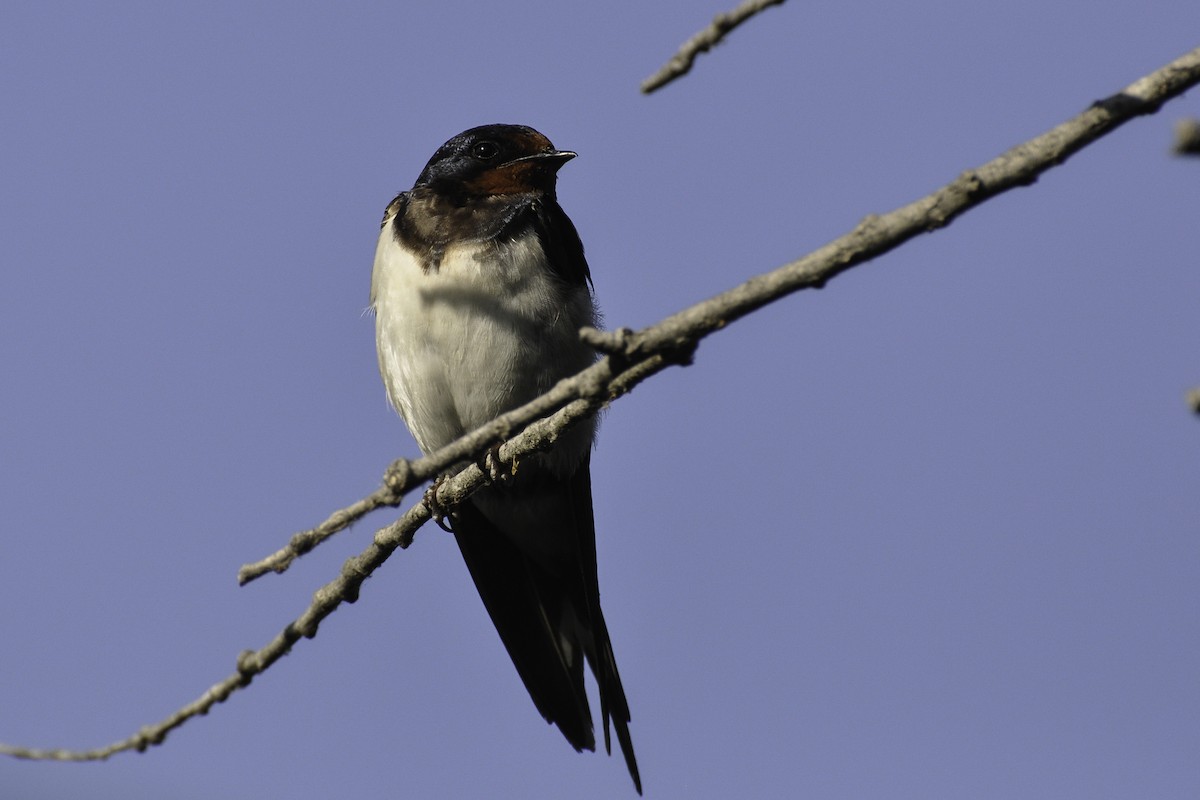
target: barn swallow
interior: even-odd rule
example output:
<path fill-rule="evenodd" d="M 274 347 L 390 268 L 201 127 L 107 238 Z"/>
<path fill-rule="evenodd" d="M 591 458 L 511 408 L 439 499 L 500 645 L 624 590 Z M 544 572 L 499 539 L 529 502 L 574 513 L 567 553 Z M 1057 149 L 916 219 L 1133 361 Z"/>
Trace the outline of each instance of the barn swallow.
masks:
<path fill-rule="evenodd" d="M 450 139 L 435 152 L 409 191 L 400 193 L 386 208 L 374 263 L 371 294 L 380 371 L 391 402 L 426 455 L 550 389 L 556 382 L 592 364 L 596 354 L 580 340 L 579 328 L 597 323 L 590 273 L 578 233 L 556 198 L 557 171 L 577 154 L 556 149 L 546 137 L 530 127 L 498 124 L 472 128 Z M 450 527 L 486 608 L 537 709 L 577 751 L 596 749 L 592 717 L 585 691 L 583 666 L 586 659 L 598 685 L 606 748 L 611 755 L 610 719 L 638 794 L 641 783 L 629 731 L 630 714 L 599 600 L 595 537 L 589 467 L 597 423 L 591 419 L 568 430 L 552 450 L 524 459 L 512 475 L 479 491 L 449 514 Z"/>

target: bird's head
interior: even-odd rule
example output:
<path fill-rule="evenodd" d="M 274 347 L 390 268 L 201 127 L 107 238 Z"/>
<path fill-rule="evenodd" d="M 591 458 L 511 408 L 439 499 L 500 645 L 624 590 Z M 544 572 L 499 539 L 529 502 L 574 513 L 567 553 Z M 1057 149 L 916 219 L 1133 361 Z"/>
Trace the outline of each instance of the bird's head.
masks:
<path fill-rule="evenodd" d="M 561 166 L 577 154 L 573 152 L 557 150 L 545 136 L 529 126 L 494 124 L 470 129 L 453 137 L 437 150 L 418 177 L 414 188 L 427 187 L 441 194 L 470 197 L 554 192 L 556 173 Z"/>

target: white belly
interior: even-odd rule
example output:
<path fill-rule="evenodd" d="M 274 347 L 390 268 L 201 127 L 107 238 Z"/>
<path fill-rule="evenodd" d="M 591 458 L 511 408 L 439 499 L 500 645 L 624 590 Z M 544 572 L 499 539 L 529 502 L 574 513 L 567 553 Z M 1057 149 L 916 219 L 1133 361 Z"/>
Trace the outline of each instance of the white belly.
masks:
<path fill-rule="evenodd" d="M 391 403 L 403 417 L 423 452 L 429 453 L 552 387 L 558 380 L 590 364 L 595 356 L 578 338 L 578 328 L 594 322 L 595 310 L 586 287 L 571 288 L 564 303 L 562 288 L 542 265 L 543 253 L 536 237 L 524 237 L 511 244 L 474 243 L 448 248 L 438 268 L 424 273 L 419 261 L 398 245 L 388 224 L 384 226 L 377 250 L 372 287 L 379 365 Z M 557 472 L 573 470 L 591 445 L 595 424 L 580 425 L 560 442 L 550 462 Z"/>

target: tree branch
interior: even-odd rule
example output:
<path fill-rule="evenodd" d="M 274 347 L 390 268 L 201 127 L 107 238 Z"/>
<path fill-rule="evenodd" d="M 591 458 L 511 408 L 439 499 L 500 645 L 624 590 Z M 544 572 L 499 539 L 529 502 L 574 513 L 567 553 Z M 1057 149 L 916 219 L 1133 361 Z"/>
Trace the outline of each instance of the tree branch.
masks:
<path fill-rule="evenodd" d="M 819 288 L 836 275 L 887 252 L 919 234 L 945 226 L 957 216 L 1014 187 L 1033 184 L 1040 174 L 1064 162 L 1069 156 L 1133 118 L 1157 111 L 1161 104 L 1200 82 L 1200 48 L 1134 83 L 1068 121 L 974 169 L 968 170 L 938 191 L 884 215 L 865 218 L 853 231 L 804 257 L 744 283 L 638 332 L 623 329 L 609 333 L 586 329 L 580 335 L 607 356 L 585 370 L 558 383 L 550 392 L 478 429 L 433 455 L 413 462 L 396 462 L 387 472 L 384 489 L 336 513 L 314 531 L 343 528 L 380 505 L 397 505 L 405 489 L 453 464 L 472 461 L 497 442 L 520 430 L 499 449 L 498 458 L 509 463 L 551 446 L 566 429 L 668 366 L 688 363 L 700 339 L 761 307 L 803 288 Z M 337 578 L 317 591 L 311 605 L 264 647 L 238 656 L 236 671 L 179 711 L 119 742 L 91 751 L 42 750 L 0 745 L 0 753 L 23 759 L 84 761 L 103 760 L 116 753 L 161 744 L 168 733 L 243 688 L 302 639 L 315 637 L 320 623 L 340 605 L 356 601 L 362 584 L 395 550 L 410 544 L 417 528 L 431 516 L 428 508 L 421 502 L 379 532 L 364 552 L 347 560 Z M 471 463 L 438 487 L 437 503 L 449 509 L 488 481 L 478 465 Z"/>
<path fill-rule="evenodd" d="M 709 26 L 695 35 L 682 45 L 675 55 L 656 73 L 643 81 L 640 88 L 643 94 L 650 94 L 689 72 L 699 54 L 709 50 L 718 44 L 734 29 L 750 18 L 760 13 L 770 6 L 781 5 L 785 0 L 744 0 L 739 6 L 729 12 L 716 15 Z"/>

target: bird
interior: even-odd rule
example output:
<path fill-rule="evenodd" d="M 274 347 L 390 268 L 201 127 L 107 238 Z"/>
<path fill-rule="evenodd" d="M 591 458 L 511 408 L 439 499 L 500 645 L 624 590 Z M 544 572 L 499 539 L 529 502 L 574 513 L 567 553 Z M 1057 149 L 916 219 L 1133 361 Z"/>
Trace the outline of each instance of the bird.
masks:
<path fill-rule="evenodd" d="M 595 352 L 580 339 L 579 329 L 599 324 L 590 271 L 577 230 L 556 199 L 558 169 L 578 154 L 555 148 L 547 137 L 527 125 L 492 124 L 471 128 L 449 139 L 433 154 L 409 191 L 400 192 L 385 210 L 373 266 L 371 292 L 379 367 L 388 398 L 425 454 L 429 454 L 509 410 L 526 403 L 595 361 Z M 566 431 L 552 450 L 528 457 L 449 512 L 449 526 L 488 614 L 537 709 L 578 752 L 595 750 L 596 739 L 584 681 L 585 660 L 598 686 L 606 750 L 611 756 L 610 720 L 638 795 L 643 789 L 629 730 L 630 711 L 600 603 L 590 469 L 597 422 L 591 418 Z"/>

